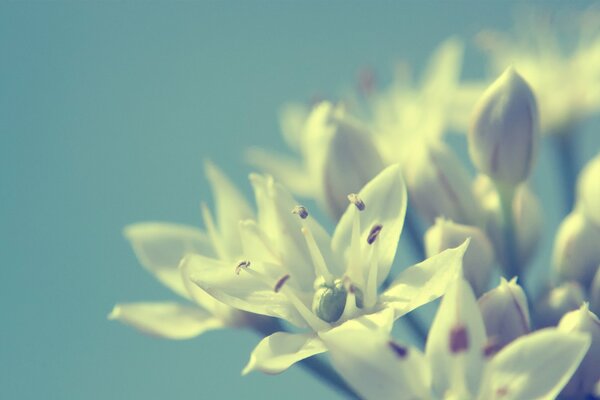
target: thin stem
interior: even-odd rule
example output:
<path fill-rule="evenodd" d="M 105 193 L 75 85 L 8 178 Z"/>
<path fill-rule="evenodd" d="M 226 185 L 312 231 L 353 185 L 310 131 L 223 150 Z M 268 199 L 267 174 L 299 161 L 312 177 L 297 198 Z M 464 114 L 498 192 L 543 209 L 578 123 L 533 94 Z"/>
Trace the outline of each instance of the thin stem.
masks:
<path fill-rule="evenodd" d="M 520 270 L 518 252 L 518 244 L 516 238 L 516 233 L 513 214 L 513 203 L 515 188 L 513 187 L 503 187 L 499 184 L 497 187 L 500 199 L 502 214 L 502 226 L 504 247 L 503 255 L 504 253 L 503 264 L 504 274 L 507 279 L 510 279 L 515 276 L 519 275 Z"/>
<path fill-rule="evenodd" d="M 299 365 L 317 379 L 328 385 L 333 389 L 337 391 L 351 399 L 359 399 L 359 397 L 346 383 L 333 368 L 320 357 L 316 355 L 297 362 Z M 253 327 L 256 333 L 263 337 L 268 336 L 276 332 L 288 332 L 288 330 L 282 325 L 278 319 L 274 318 L 269 318 L 263 323 L 254 324 Z"/>
<path fill-rule="evenodd" d="M 562 133 L 551 135 L 551 143 L 555 153 L 559 166 L 559 175 L 563 185 L 559 185 L 563 198 L 565 215 L 573 209 L 575 197 L 575 188 L 577 176 L 576 135 L 568 132 Z"/>

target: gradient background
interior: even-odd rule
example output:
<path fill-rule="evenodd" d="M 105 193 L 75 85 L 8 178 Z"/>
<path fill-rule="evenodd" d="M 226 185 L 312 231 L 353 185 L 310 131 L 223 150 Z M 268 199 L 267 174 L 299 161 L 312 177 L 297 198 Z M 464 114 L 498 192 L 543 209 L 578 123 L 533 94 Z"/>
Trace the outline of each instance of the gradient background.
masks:
<path fill-rule="evenodd" d="M 41 3 L 0 3 L 0 240 L 1 258 L 0 399 L 83 399 L 240 398 L 335 398 L 334 394 L 296 367 L 276 378 L 256 373 L 242 379 L 239 374 L 258 338 L 249 332 L 229 331 L 211 332 L 196 340 L 179 342 L 152 339 L 105 318 L 115 302 L 175 298 L 139 266 L 121 232 L 126 223 L 156 219 L 200 225 L 199 201 L 211 199 L 201 166 L 204 158 L 215 160 L 250 195 L 242 153 L 250 144 L 283 149 L 277 125 L 277 109 L 287 100 L 305 100 L 317 93 L 334 95 L 353 85 L 360 67 L 371 65 L 388 81 L 395 61 L 404 58 L 420 69 L 426 62 L 430 51 L 451 33 L 469 41 L 481 27 L 510 29 L 515 2 L 415 2 L 381 3 L 329 1 L 325 3 L 261 2 L 203 3 Z M 548 264 L 553 232 L 558 222 L 558 188 L 548 150 L 544 146 L 534 181 L 548 215 L 538 268 Z M 580 152 L 584 160 L 596 152 L 600 144 L 598 117 L 581 132 Z M 464 77 L 481 77 L 485 75 L 481 54 L 468 42 Z M 575 2 L 569 7 L 581 9 L 593 2 Z M 558 2 L 543 3 L 550 10 L 561 9 Z"/>

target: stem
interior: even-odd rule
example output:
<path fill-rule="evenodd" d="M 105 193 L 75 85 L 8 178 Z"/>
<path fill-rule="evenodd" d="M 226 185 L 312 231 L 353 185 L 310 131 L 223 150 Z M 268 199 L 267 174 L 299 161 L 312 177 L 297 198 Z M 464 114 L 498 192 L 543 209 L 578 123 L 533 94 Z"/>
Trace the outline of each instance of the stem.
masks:
<path fill-rule="evenodd" d="M 319 356 L 315 355 L 297 362 L 300 366 L 318 380 L 328 385 L 333 389 L 337 391 L 351 399 L 359 399 L 359 396 L 353 391 L 333 368 L 327 363 L 322 360 Z M 252 325 L 256 333 L 263 337 L 268 336 L 276 332 L 289 332 L 286 328 L 282 326 L 279 320 L 275 318 L 265 318 L 265 321 L 262 320 L 258 323 Z"/>
<path fill-rule="evenodd" d="M 504 242 L 504 274 L 507 279 L 517 276 L 521 270 L 519 265 L 518 252 L 515 227 L 513 215 L 513 200 L 515 191 L 515 187 L 502 187 L 501 185 L 497 185 L 497 189 L 500 197 L 502 216 L 502 227 Z"/>
<path fill-rule="evenodd" d="M 565 215 L 572 210 L 574 205 L 575 193 L 575 188 L 577 176 L 576 149 L 576 135 L 565 132 L 561 132 L 551 136 L 551 142 L 557 159 L 559 164 L 559 173 L 562 183 L 559 187 L 564 197 L 564 213 Z"/>

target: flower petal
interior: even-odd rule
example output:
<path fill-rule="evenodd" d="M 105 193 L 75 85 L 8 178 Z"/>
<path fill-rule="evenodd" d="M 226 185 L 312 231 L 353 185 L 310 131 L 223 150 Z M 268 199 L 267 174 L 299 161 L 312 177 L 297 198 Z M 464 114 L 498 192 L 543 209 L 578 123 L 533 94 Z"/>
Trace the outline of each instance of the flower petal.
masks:
<path fill-rule="evenodd" d="M 430 375 L 425 358 L 416 348 L 407 348 L 392 341 L 387 333 L 381 330 L 365 329 L 346 329 L 341 326 L 320 334 L 328 349 L 334 366 L 350 386 L 365 399 L 392 399 L 396 400 L 409 399 L 425 399 L 429 398 Z"/>
<path fill-rule="evenodd" d="M 275 292 L 274 288 L 279 278 L 271 276 L 271 272 L 265 270 L 259 264 L 253 263 L 248 267 L 265 276 L 265 282 L 246 271 L 241 271 L 236 275 L 235 266 L 219 260 L 209 258 L 194 254 L 189 254 L 182 262 L 181 266 L 182 270 L 188 269 L 187 275 L 192 282 L 218 300 L 232 307 L 245 311 L 284 319 L 297 326 L 306 327 L 306 322 L 299 314 L 288 298 L 281 292 Z M 273 279 L 270 287 L 267 279 Z"/>
<path fill-rule="evenodd" d="M 554 399 L 566 384 L 583 358 L 590 344 L 589 336 L 573 332 L 567 333 L 553 328 L 546 328 L 519 338 L 512 342 L 502 350 L 492 359 L 489 370 L 489 374 L 484 381 L 484 387 L 480 394 L 479 399 L 527 400 L 532 399 Z"/>
<path fill-rule="evenodd" d="M 129 303 L 117 304 L 108 316 L 109 320 L 116 320 L 133 327 L 149 335 L 176 340 L 193 338 L 208 330 L 217 329 L 226 326 L 222 320 L 197 307 L 188 306 L 172 302 L 141 302 L 139 303 Z"/>
<path fill-rule="evenodd" d="M 283 332 L 277 332 L 265 338 L 256 346 L 251 355 L 248 363 L 241 373 L 245 375 L 255 370 L 259 370 L 269 374 L 277 374 L 282 372 L 297 362 L 314 355 L 324 352 L 326 349 L 322 341 L 312 333 L 298 334 Z"/>
<path fill-rule="evenodd" d="M 124 235 L 130 242 L 139 261 L 144 267 L 155 275 L 157 279 L 176 293 L 184 297 L 190 298 L 183 284 L 178 268 L 181 259 L 188 253 L 197 253 L 212 257 L 213 250 L 206 235 L 200 230 L 190 226 L 168 223 L 150 222 L 131 224 L 124 229 Z"/>
<path fill-rule="evenodd" d="M 386 279 L 395 256 L 399 239 L 402 229 L 406 212 L 407 200 L 406 187 L 398 165 L 393 165 L 386 168 L 364 186 L 357 196 L 367 205 L 363 211 L 359 211 L 354 205 L 350 204 L 341 218 L 335 230 L 332 241 L 332 247 L 335 253 L 348 257 L 352 236 L 353 221 L 356 213 L 359 213 L 361 230 L 360 235 L 360 250 L 357 262 L 362 268 L 367 268 L 371 265 L 369 261 L 370 253 L 367 241 L 370 231 L 375 224 L 381 224 L 383 228 L 377 239 L 380 246 L 378 257 L 378 286 Z"/>
<path fill-rule="evenodd" d="M 459 392 L 465 387 L 471 393 L 478 393 L 480 375 L 484 365 L 483 352 L 486 340 L 485 327 L 474 295 L 468 282 L 461 278 L 452 283 L 443 298 L 430 329 L 426 345 L 426 354 L 432 369 L 434 393 L 441 396 L 449 390 Z M 455 343 L 457 331 L 462 331 L 462 343 Z M 457 368 L 462 368 L 461 372 L 457 375 Z M 461 383 L 459 379 L 466 379 Z"/>
<path fill-rule="evenodd" d="M 388 289 L 382 294 L 381 299 L 383 303 L 395 309 L 397 318 L 445 294 L 450 284 L 460 278 L 463 256 L 469 244 L 468 239 L 461 246 L 446 250 L 419 263 L 401 272 Z"/>

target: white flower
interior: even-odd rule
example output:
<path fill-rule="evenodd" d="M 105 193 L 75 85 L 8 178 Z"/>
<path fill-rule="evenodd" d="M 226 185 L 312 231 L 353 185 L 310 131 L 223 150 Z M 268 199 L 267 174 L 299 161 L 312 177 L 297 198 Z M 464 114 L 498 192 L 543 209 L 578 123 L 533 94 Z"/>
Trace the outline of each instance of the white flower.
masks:
<path fill-rule="evenodd" d="M 536 94 L 539 103 L 541 130 L 543 134 L 552 134 L 563 133 L 585 117 L 600 111 L 600 28 L 600 13 L 596 10 L 591 9 L 578 15 L 545 15 L 538 13 L 522 14 L 516 25 L 515 34 L 486 31 L 480 34 L 478 40 L 482 48 L 487 51 L 494 73 L 499 73 L 509 66 L 514 66 L 530 84 Z M 576 44 L 566 51 L 565 38 Z"/>
<path fill-rule="evenodd" d="M 392 340 L 384 329 L 375 330 L 361 329 L 357 327 L 341 327 L 322 334 L 323 341 L 328 345 L 334 366 L 351 386 L 365 399 L 426 399 L 435 398 L 452 399 L 509 400 L 553 399 L 565 385 L 583 358 L 590 344 L 589 335 L 574 333 L 565 333 L 555 329 L 546 329 L 518 338 L 494 355 L 486 339 L 484 324 L 469 284 L 463 280 L 458 280 L 447 290 L 432 325 L 424 355 L 416 348 L 398 344 Z"/>
<path fill-rule="evenodd" d="M 387 307 L 394 309 L 397 318 L 442 295 L 451 279 L 459 273 L 462 257 L 467 245 L 448 250 L 403 271 L 387 290 L 379 294 L 378 289 L 387 277 L 393 262 L 406 211 L 406 192 L 399 167 L 393 164 L 371 180 L 357 195 L 350 195 L 351 203 L 340 220 L 332 237 L 309 215 L 307 210 L 297 204 L 284 188 L 269 178 L 256 175 L 251 176 L 258 207 L 258 221 L 244 220 L 240 225 L 245 259 L 236 265 L 198 255 L 190 255 L 183 260 L 181 268 L 197 285 L 218 299 L 234 307 L 255 313 L 281 318 L 298 327 L 308 329 L 306 333 L 279 332 L 265 338 L 254 350 L 244 373 L 257 369 L 270 373 L 281 372 L 299 360 L 327 350 L 317 334 L 346 323 L 373 325 L 382 324 L 379 311 Z"/>
<path fill-rule="evenodd" d="M 241 240 L 237 229 L 239 220 L 253 217 L 251 209 L 236 188 L 214 165 L 206 163 L 206 173 L 213 190 L 216 207 L 216 222 L 207 207 L 203 203 L 202 207 L 207 233 L 195 227 L 170 223 L 154 222 L 136 223 L 125 228 L 125 236 L 129 240 L 140 263 L 162 283 L 174 292 L 189 301 L 184 304 L 170 301 L 166 302 L 117 303 L 108 317 L 134 327 L 145 333 L 171 339 L 186 339 L 194 337 L 208 330 L 231 326 L 239 326 L 251 323 L 258 323 L 260 318 L 236 310 L 218 301 L 188 281 L 184 280 L 178 267 L 181 260 L 185 255 L 190 253 L 213 257 L 232 262 L 241 254 Z"/>

